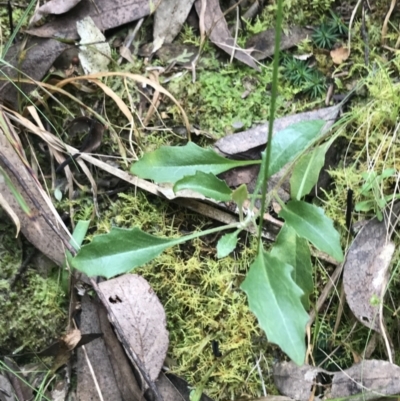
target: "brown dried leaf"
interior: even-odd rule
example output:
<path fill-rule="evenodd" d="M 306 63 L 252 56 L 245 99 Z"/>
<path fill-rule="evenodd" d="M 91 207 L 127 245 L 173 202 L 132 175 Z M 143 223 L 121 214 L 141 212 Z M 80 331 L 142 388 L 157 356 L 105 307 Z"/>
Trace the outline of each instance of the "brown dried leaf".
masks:
<path fill-rule="evenodd" d="M 103 295 L 108 301 L 108 307 L 112 310 L 121 327 L 122 331 L 117 333 L 124 337 L 141 361 L 146 369 L 151 379 L 155 381 L 161 370 L 168 348 L 168 332 L 166 329 L 166 318 L 164 309 L 158 298 L 145 279 L 137 275 L 131 274 L 127 274 L 114 279 L 100 283 L 99 288 Z"/>
<path fill-rule="evenodd" d="M 259 33 L 251 37 L 246 43 L 246 48 L 252 49 L 251 56 L 257 60 L 261 60 L 273 56 L 275 49 L 275 29 L 273 28 Z M 294 46 L 311 35 L 312 31 L 309 29 L 294 26 L 290 28 L 288 34 L 282 33 L 280 45 L 280 50 L 286 50 Z"/>
<path fill-rule="evenodd" d="M 330 398 L 349 397 L 354 401 L 377 399 L 383 396 L 398 394 L 400 393 L 400 384 L 398 379 L 400 376 L 400 367 L 385 361 L 375 360 L 365 360 L 344 371 L 333 372 L 329 372 L 322 369 L 306 365 L 300 367 L 291 362 L 285 362 L 277 363 L 274 367 L 274 382 L 281 394 L 288 396 L 299 401 L 306 401 L 314 398 L 314 390 L 318 391 L 320 399 Z M 319 374 L 323 374 L 323 384 L 319 380 Z M 326 382 L 331 378 L 331 386 Z"/>
<path fill-rule="evenodd" d="M 140 19 L 148 15 L 158 7 L 160 0 L 156 0 L 152 3 L 147 0 L 117 0 L 113 1 L 105 0 L 99 0 L 93 1 L 88 0 L 82 1 L 67 13 L 60 16 L 55 17 L 54 20 L 40 27 L 31 29 L 26 32 L 32 35 L 41 37 L 50 38 L 78 39 L 76 22 L 90 16 L 98 28 L 103 31 Z"/>
<path fill-rule="evenodd" d="M 153 34 L 153 39 L 163 44 L 167 44 L 171 43 L 181 30 L 182 27 L 186 20 L 194 2 L 194 0 L 180 1 L 182 0 L 163 0 L 155 12 Z"/>
<path fill-rule="evenodd" d="M 275 384 L 280 393 L 299 401 L 312 399 L 313 393 L 313 388 L 317 381 L 319 373 L 328 373 L 322 369 L 307 365 L 299 366 L 291 362 L 284 362 L 278 363 L 274 366 L 273 372 Z"/>
<path fill-rule="evenodd" d="M 347 397 L 359 394 L 359 396 L 350 398 L 353 401 L 358 401 L 376 399 L 389 395 L 400 394 L 400 384 L 399 380 L 400 374 L 400 367 L 389 362 L 378 360 L 366 360 L 341 372 L 336 372 L 333 379 L 331 393 L 332 398 Z"/>
<path fill-rule="evenodd" d="M 267 140 L 268 122 L 245 131 L 226 136 L 215 143 L 215 149 L 224 155 L 229 157 L 251 159 L 261 159 L 261 151 L 264 150 Z M 317 119 L 321 119 L 326 121 L 323 131 L 328 131 L 335 121 L 338 116 L 340 109 L 337 105 L 308 112 L 300 113 L 276 119 L 273 128 L 273 135 L 282 130 L 295 123 Z M 254 191 L 259 170 L 259 166 L 249 166 L 234 169 L 227 172 L 222 175 L 229 186 L 236 187 L 244 183 L 248 186 L 248 192 Z M 273 189 L 287 171 L 284 167 L 283 169 L 271 177 L 268 184 L 268 190 Z M 289 182 L 287 179 L 278 189 L 278 194 L 281 199 L 285 201 L 289 200 Z"/>
<path fill-rule="evenodd" d="M 100 391 L 104 401 L 108 400 L 119 401 L 123 400 L 120 390 L 117 384 L 115 374 L 110 360 L 109 351 L 106 347 L 102 337 L 85 346 L 85 351 L 81 348 L 77 348 L 77 399 L 81 401 L 92 400 L 100 400 L 99 393 Z M 98 312 L 99 301 L 90 297 L 86 293 L 81 300 L 82 311 L 80 328 L 83 333 L 87 333 L 98 332 L 102 330 L 99 319 Z M 127 399 L 134 401 L 140 400 L 132 397 Z"/>
<path fill-rule="evenodd" d="M 333 63 L 338 65 L 342 63 L 347 60 L 350 54 L 350 52 L 348 48 L 344 47 L 339 47 L 339 48 L 332 50 L 331 49 L 330 55 L 332 59 Z"/>
<path fill-rule="evenodd" d="M 215 143 L 216 149 L 225 155 L 231 156 L 243 153 L 258 147 L 266 145 L 269 126 L 268 122 L 245 131 L 226 136 Z M 323 108 L 317 110 L 290 115 L 280 118 L 274 119 L 273 134 L 274 134 L 284 129 L 293 124 L 317 119 L 326 120 L 326 124 L 323 131 L 327 131 L 333 124 L 338 116 L 340 109 L 338 106 L 331 106 L 333 107 Z"/>
<path fill-rule="evenodd" d="M 208 0 L 205 11 L 204 22 L 206 32 L 212 42 L 231 56 L 234 52 L 234 57 L 249 66 L 259 71 L 258 66 L 249 54 L 238 46 L 231 34 L 218 0 Z M 202 1 L 198 0 L 195 3 L 196 11 L 201 19 L 201 9 Z"/>
<path fill-rule="evenodd" d="M 0 88 L 0 98 L 18 110 L 18 96 L 19 92 L 16 88 L 15 84 L 12 80 L 17 80 L 21 70 L 23 79 L 27 76 L 35 80 L 41 80 L 57 58 L 62 52 L 70 47 L 69 45 L 53 39 L 35 38 L 29 38 L 23 52 L 19 43 L 10 48 L 5 57 L 7 63 L 1 67 L 2 74 L 10 78 L 1 83 Z M 24 83 L 20 88 L 23 92 L 28 93 L 36 88 L 36 85 Z M 12 65 L 9 68 L 8 64 Z"/>
<path fill-rule="evenodd" d="M 73 350 L 77 345 L 80 341 L 82 337 L 80 330 L 76 329 L 72 329 L 64 336 L 60 339 L 64 342 L 68 350 Z"/>
<path fill-rule="evenodd" d="M 368 222 L 361 230 L 353 242 L 348 252 L 344 266 L 343 280 L 345 293 L 347 302 L 350 308 L 358 320 L 366 326 L 382 334 L 380 314 L 380 303 L 384 294 L 388 280 L 389 271 L 388 270 L 394 250 L 394 244 L 388 240 L 387 235 L 389 223 L 386 217 L 384 221 L 380 222 L 375 218 Z M 399 207 L 397 204 L 395 213 L 391 213 L 390 220 L 394 220 Z"/>
<path fill-rule="evenodd" d="M 23 210 L 8 186 L 4 181 L 0 183 L 0 192 L 10 207 L 11 207 L 21 223 L 21 231 L 32 244 L 54 262 L 61 266 L 65 259 L 65 251 L 64 246 L 70 247 L 66 228 L 59 217 L 46 193 L 44 191 L 29 165 L 22 150 L 22 146 L 18 141 L 18 135 L 14 132 L 12 127 L 8 120 L 7 116 L 3 113 L 2 117 L 6 123 L 10 131 L 6 134 L 0 130 L 0 165 L 7 173 L 16 189 L 23 198 L 31 211 L 31 215 L 29 215 Z"/>
<path fill-rule="evenodd" d="M 9 357 L 4 357 L 4 363 L 7 367 L 6 376 L 11 383 L 14 393 L 18 400 L 33 400 L 33 388 L 27 382 L 24 377 L 19 374 L 16 374 L 16 372 L 20 372 L 23 370 L 14 360 Z M 0 383 L 0 388 L 6 389 L 5 383 Z M 13 397 L 11 398 L 5 398 L 6 401 L 12 401 L 16 399 Z M 12 394 L 12 392 L 9 393 Z"/>
<path fill-rule="evenodd" d="M 43 17 L 50 14 L 56 14 L 54 15 L 62 14 L 68 11 L 82 0 L 50 0 L 39 8 L 36 11 L 31 21 L 31 25 L 36 23 L 38 21 Z"/>

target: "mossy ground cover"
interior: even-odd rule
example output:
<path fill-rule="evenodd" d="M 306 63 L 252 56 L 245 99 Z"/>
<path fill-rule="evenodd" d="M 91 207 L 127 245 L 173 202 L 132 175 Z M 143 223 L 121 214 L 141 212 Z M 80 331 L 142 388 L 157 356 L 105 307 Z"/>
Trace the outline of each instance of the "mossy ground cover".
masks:
<path fill-rule="evenodd" d="M 269 394 L 274 392 L 271 370 L 274 359 L 283 357 L 265 338 L 248 308 L 245 295 L 239 288 L 255 252 L 253 239 L 249 236 L 243 236 L 239 247 L 232 256 L 217 261 L 215 249 L 216 238 L 205 238 L 168 250 L 153 262 L 135 271 L 148 280 L 165 307 L 170 335 L 169 363 L 172 370 L 188 379 L 194 385 L 198 384 L 214 363 L 219 364 L 206 387 L 206 392 L 217 400 L 262 395 L 259 367 Z M 338 126 L 344 145 L 340 151 L 340 164 L 330 172 L 333 182 L 315 202 L 320 204 L 342 232 L 343 246 L 348 246 L 345 218 L 347 189 L 353 189 L 355 202 L 364 201 L 367 195 L 361 193 L 362 173 L 372 169 L 379 172 L 388 167 L 399 169 L 396 132 L 399 107 L 399 87 L 395 80 L 400 68 L 397 56 L 379 48 L 382 18 L 378 4 L 366 21 L 369 34 L 369 67 L 364 62 L 364 43 L 360 36 L 361 22 L 357 17 L 353 28 L 351 61 L 341 66 L 334 66 L 327 52 L 316 48 L 311 40 L 303 41 L 290 55 L 310 51 L 315 55 L 314 69 L 325 75 L 347 71 L 347 75 L 333 80 L 338 92 L 346 92 L 353 83 L 365 78 L 363 93 L 357 93 Z M 268 119 L 271 71 L 270 60 L 262 63 L 261 74 L 237 63 L 229 64 L 227 58 L 207 42 L 201 57 L 209 61 L 198 68 L 196 82 L 192 83 L 189 73 L 164 85 L 180 102 L 193 124 L 217 137 L 233 132 L 235 123 L 240 121 L 245 129 Z M 56 273 L 44 279 L 31 268 L 11 293 L 6 281 L 19 265 L 23 257 L 16 252 L 3 249 L 1 258 L 2 314 L 10 324 L 2 327 L 0 349 L 12 349 L 23 345 L 28 349 L 41 349 L 65 327 L 66 306 Z M 104 197 L 101 218 L 92 220 L 90 235 L 107 232 L 111 226 L 128 227 L 138 226 L 154 235 L 176 236 L 210 227 L 213 223 L 207 219 L 171 205 L 164 200 L 136 191 L 128 191 L 118 196 Z M 338 326 L 336 320 L 340 302 L 340 291 L 338 287 L 323 309 L 311 331 L 315 362 L 324 362 L 323 367 L 335 370 L 351 366 L 355 355 L 362 355 L 371 333 L 360 325 L 354 327 L 354 319 L 346 308 Z M 182 138 L 161 126 L 171 127 L 182 122 L 176 107 L 164 99 L 157 114 L 151 123 L 159 129 L 152 132 L 138 128 L 141 135 L 141 148 L 137 147 L 137 154 L 166 145 L 183 143 Z M 283 66 L 280 77 L 280 90 L 277 106 L 277 117 L 324 106 L 324 96 L 312 96 L 286 78 Z M 284 1 L 287 22 L 319 26 L 331 18 L 330 10 L 335 7 L 335 2 L 328 0 L 298 1 Z M 84 194 L 72 201 L 63 200 L 57 207 L 64 211 L 72 204 L 76 211 L 75 220 L 93 217 L 93 206 L 89 194 Z M 242 45 L 250 35 L 274 26 L 274 5 L 269 5 L 238 40 Z M 104 81 L 127 103 L 140 101 L 136 84 L 110 78 Z M 105 112 L 109 121 L 120 133 L 124 142 L 128 147 L 128 136 L 121 111 L 113 103 L 106 103 Z M 310 301 L 315 302 L 332 272 L 332 268 L 315 259 L 315 297 Z M 393 303 L 387 305 L 389 330 L 393 333 L 397 323 L 396 315 L 392 316 L 399 299 L 395 283 L 399 280 L 395 269 L 390 292 Z M 188 27 L 180 36 L 181 43 L 199 44 L 199 39 Z M 211 344 L 213 340 L 218 341 L 222 354 L 232 351 L 221 364 L 213 354 Z M 388 195 L 396 189 L 396 179 L 384 180 L 379 190 Z M 104 154 L 117 154 L 116 145 L 106 138 L 101 149 Z M 145 74 L 143 61 L 139 60 L 129 67 L 130 72 Z M 60 125 L 64 117 L 62 108 L 54 107 L 54 124 Z M 374 356 L 385 359 L 383 347 L 379 345 Z M 355 218 L 361 220 L 374 214 L 374 209 L 367 214 L 357 214 Z M 210 146 L 210 139 L 194 138 L 205 146 Z M 250 95 L 244 99 L 241 95 L 246 87 L 251 88 Z M 87 104 L 92 104 L 97 95 L 84 97 Z M 78 107 L 72 104 L 66 106 L 78 114 Z M 10 237 L 8 241 L 12 250 L 17 245 Z M 393 265 L 399 260 L 396 253 Z M 392 33 L 388 40 L 396 40 Z"/>

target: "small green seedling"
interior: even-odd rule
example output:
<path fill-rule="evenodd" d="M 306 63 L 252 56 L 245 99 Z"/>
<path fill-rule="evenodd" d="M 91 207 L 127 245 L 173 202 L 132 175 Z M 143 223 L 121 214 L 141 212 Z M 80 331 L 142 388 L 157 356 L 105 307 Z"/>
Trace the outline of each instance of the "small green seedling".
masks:
<path fill-rule="evenodd" d="M 356 204 L 355 209 L 358 212 L 370 212 L 372 209 L 380 222 L 383 218 L 383 214 L 382 212 L 390 201 L 400 198 L 400 194 L 395 194 L 383 195 L 382 190 L 384 184 L 387 179 L 395 177 L 397 171 L 393 169 L 385 169 L 380 175 L 375 171 L 366 172 L 361 174 L 365 182 L 362 187 L 361 191 L 361 195 L 368 198 L 367 200 L 361 201 Z"/>

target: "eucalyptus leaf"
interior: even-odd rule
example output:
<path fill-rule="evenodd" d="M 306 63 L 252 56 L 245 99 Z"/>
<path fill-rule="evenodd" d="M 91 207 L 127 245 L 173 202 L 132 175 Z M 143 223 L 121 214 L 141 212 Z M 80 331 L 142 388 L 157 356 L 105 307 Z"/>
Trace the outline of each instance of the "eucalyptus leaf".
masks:
<path fill-rule="evenodd" d="M 279 233 L 276 239 L 276 241 L 271 251 L 271 256 L 275 257 L 281 261 L 293 266 L 292 276 L 296 284 L 303 290 L 304 294 L 301 299 L 303 306 L 307 311 L 309 308 L 309 297 L 313 291 L 314 285 L 312 275 L 312 271 L 311 256 L 308 243 L 304 238 L 299 237 L 293 229 L 286 224 L 284 224 Z"/>
<path fill-rule="evenodd" d="M 291 275 L 293 267 L 261 249 L 255 261 L 251 266 L 246 278 L 241 287 L 247 294 L 251 311 L 255 314 L 262 329 L 266 332 L 268 340 L 278 345 L 296 364 L 300 365 L 304 364 L 306 350 L 305 339 L 305 330 L 309 317 L 299 299 L 303 296 L 303 292 L 294 281 Z"/>
<path fill-rule="evenodd" d="M 236 230 L 236 232 L 225 234 L 220 238 L 217 244 L 217 256 L 219 259 L 227 256 L 232 252 L 233 252 L 236 247 L 238 239 L 238 233 Z"/>
<path fill-rule="evenodd" d="M 207 174 L 197 170 L 196 175 L 186 176 L 180 180 L 175 184 L 173 189 L 176 194 L 179 190 L 188 189 L 195 191 L 209 198 L 219 201 L 230 201 L 231 197 L 232 191 L 224 181 L 219 179 L 212 173 Z"/>
<path fill-rule="evenodd" d="M 230 160 L 219 155 L 211 149 L 204 149 L 189 141 L 185 146 L 177 147 L 168 147 L 164 146 L 154 152 L 146 153 L 143 158 L 131 166 L 131 172 L 136 175 L 142 178 L 154 180 L 156 182 L 168 182 L 175 183 L 185 176 L 192 176 L 198 171 L 205 173 L 212 173 L 216 175 L 236 167 L 261 163 L 258 161 Z"/>
<path fill-rule="evenodd" d="M 132 229 L 125 229 L 113 227 L 109 233 L 96 236 L 90 244 L 83 246 L 76 256 L 71 262 L 72 267 L 90 276 L 99 276 L 110 278 L 120 274 L 125 273 L 152 260 L 160 254 L 166 249 L 177 244 L 184 242 L 187 238 L 170 238 L 172 239 L 158 237 L 145 233 L 136 227 Z"/>
<path fill-rule="evenodd" d="M 334 228 L 332 220 L 325 216 L 323 209 L 308 203 L 300 201 L 292 200 L 282 207 L 279 216 L 284 219 L 286 224 L 294 229 L 298 236 L 305 238 L 313 244 L 318 249 L 330 255 L 339 262 L 343 260 L 343 252 L 340 245 L 340 238 L 339 234 Z"/>

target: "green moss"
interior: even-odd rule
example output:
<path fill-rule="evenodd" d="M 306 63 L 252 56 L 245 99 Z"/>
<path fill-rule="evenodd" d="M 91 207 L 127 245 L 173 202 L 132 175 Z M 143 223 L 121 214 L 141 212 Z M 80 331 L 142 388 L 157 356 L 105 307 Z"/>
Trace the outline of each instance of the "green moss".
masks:
<path fill-rule="evenodd" d="M 14 237 L 15 229 L 10 222 L 2 227 L 2 238 L 0 242 L 0 314 L 2 321 L 0 328 L 0 349 L 5 353 L 9 353 L 17 349 L 21 352 L 43 349 L 51 343 L 55 338 L 59 337 L 66 324 L 65 299 L 56 276 L 42 277 L 30 263 L 27 270 L 22 277 L 16 280 L 16 285 L 10 288 L 10 281 L 13 280 L 22 262 L 22 256 L 18 243 Z M 24 245 L 28 250 L 30 246 Z M 5 219 L 4 213 L 1 218 Z"/>
<path fill-rule="evenodd" d="M 255 366 L 257 360 L 261 359 L 259 363 L 269 392 L 273 391 L 273 384 L 267 377 L 272 364 L 272 346 L 267 344 L 265 335 L 258 326 L 256 319 L 248 308 L 246 296 L 239 287 L 255 254 L 255 239 L 243 234 L 240 247 L 234 255 L 220 260 L 216 259 L 215 238 L 203 238 L 169 249 L 148 265 L 134 271 L 146 278 L 160 299 L 166 311 L 170 342 L 169 351 L 170 360 L 174 361 L 170 367 L 172 371 L 184 377 L 193 385 L 198 385 L 208 370 L 215 363 L 219 364 L 206 386 L 206 392 L 215 400 L 232 399 L 242 396 L 261 396 L 261 380 Z M 123 228 L 137 226 L 152 234 L 162 236 L 179 236 L 210 227 L 210 221 L 204 217 L 178 209 L 157 198 L 138 193 L 121 194 L 98 225 L 100 233 L 110 230 L 110 221 Z M 220 364 L 212 352 L 211 340 L 218 340 L 222 354 L 232 351 L 229 356 Z"/>

